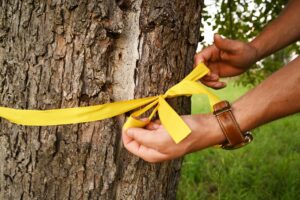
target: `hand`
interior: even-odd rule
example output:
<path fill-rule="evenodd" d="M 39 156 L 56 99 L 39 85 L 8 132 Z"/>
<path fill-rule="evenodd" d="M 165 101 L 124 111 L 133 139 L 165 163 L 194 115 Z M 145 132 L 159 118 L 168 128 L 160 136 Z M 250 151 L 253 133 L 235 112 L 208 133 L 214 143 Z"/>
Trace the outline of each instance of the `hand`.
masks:
<path fill-rule="evenodd" d="M 195 55 L 194 60 L 195 67 L 198 63 L 203 62 L 210 68 L 211 73 L 202 78 L 201 82 L 208 86 L 216 89 L 221 88 L 226 86 L 224 82 L 219 82 L 219 77 L 229 77 L 238 75 L 244 72 L 253 64 L 257 61 L 258 57 L 257 49 L 249 43 L 245 43 L 240 41 L 227 39 L 223 39 L 219 34 L 215 34 L 214 39 L 214 45 L 208 47 L 203 50 Z"/>
<path fill-rule="evenodd" d="M 212 146 L 218 144 L 225 142 L 225 137 L 222 132 L 216 119 L 212 114 L 205 114 L 201 115 L 194 115 L 182 116 L 182 118 L 190 128 L 193 132 L 177 145 L 164 128 L 159 121 L 152 122 L 145 128 L 131 128 L 127 130 L 122 132 L 122 137 L 123 143 L 126 149 L 136 156 L 140 157 L 146 161 L 154 163 L 177 158 L 182 156 L 188 153 Z"/>

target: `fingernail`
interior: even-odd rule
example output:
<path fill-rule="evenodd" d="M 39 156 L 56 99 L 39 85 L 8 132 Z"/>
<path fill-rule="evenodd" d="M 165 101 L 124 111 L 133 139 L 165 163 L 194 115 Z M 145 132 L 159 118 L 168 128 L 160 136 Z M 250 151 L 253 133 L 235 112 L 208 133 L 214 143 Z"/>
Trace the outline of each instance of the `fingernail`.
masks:
<path fill-rule="evenodd" d="M 161 126 L 159 124 L 153 123 L 152 126 L 154 129 L 157 129 Z"/>
<path fill-rule="evenodd" d="M 219 88 L 224 87 L 226 86 L 226 83 L 222 82 L 218 82 L 216 85 L 216 87 L 221 87 Z"/>
<path fill-rule="evenodd" d="M 126 130 L 126 134 L 131 137 L 133 136 L 133 133 L 131 129 L 130 128 Z"/>
<path fill-rule="evenodd" d="M 216 37 L 220 39 L 224 39 L 224 36 L 217 34 L 215 34 L 215 38 Z"/>

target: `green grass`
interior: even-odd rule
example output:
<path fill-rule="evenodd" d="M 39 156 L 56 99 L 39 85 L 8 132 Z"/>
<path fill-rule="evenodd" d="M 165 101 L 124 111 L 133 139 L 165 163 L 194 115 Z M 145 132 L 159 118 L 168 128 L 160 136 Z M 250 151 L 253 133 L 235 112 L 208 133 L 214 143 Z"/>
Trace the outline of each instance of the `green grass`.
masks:
<path fill-rule="evenodd" d="M 181 178 L 177 194 L 177 200 L 212 200 L 216 199 L 233 200 L 274 200 L 278 199 L 283 200 L 295 200 L 300 198 L 300 113 L 292 116 L 270 123 L 254 130 L 254 141 L 246 147 L 233 151 L 211 148 L 186 156 L 183 165 Z M 226 89 L 218 91 L 218 94 L 225 99 L 234 100 L 247 91 L 247 89 L 242 87 L 236 87 L 231 84 Z M 192 112 L 208 111 L 193 104 Z M 203 97 L 195 96 L 193 102 L 198 98 L 204 99 Z"/>

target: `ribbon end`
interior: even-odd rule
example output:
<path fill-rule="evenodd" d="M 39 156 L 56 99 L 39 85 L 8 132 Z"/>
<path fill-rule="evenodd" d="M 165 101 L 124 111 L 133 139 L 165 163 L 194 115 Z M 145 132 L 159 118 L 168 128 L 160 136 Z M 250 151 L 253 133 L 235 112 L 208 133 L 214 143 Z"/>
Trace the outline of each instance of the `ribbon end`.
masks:
<path fill-rule="evenodd" d="M 183 140 L 185 138 L 191 133 L 191 129 L 189 127 L 182 119 L 169 105 L 164 99 L 160 97 L 159 100 L 159 106 L 158 110 L 159 116 L 161 121 L 168 133 L 174 141 L 177 144 Z"/>
<path fill-rule="evenodd" d="M 191 132 L 190 128 L 189 130 L 184 131 L 186 132 L 180 132 L 182 133 L 173 135 L 169 133 L 173 139 L 176 144 L 180 143 L 180 142 L 186 138 Z"/>

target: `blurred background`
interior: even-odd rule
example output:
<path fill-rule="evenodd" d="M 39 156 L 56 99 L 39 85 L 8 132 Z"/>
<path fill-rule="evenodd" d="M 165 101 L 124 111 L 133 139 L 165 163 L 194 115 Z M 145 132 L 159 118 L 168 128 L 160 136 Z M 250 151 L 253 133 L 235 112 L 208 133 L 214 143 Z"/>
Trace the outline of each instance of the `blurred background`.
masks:
<path fill-rule="evenodd" d="M 226 151 L 221 149 L 211 148 L 186 156 L 183 163 L 182 173 L 177 195 L 177 199 L 181 200 L 224 199 L 232 200 L 239 199 L 247 200 L 266 199 L 294 200 L 300 198 L 300 114 L 297 114 L 275 121 L 253 130 L 254 140 L 251 144 L 243 148 L 233 151 Z M 213 43 L 213 34 L 218 33 L 228 38 L 249 41 L 255 37 L 263 28 L 267 23 L 277 17 L 288 1 L 286 0 L 246 0 L 242 1 L 232 0 L 205 0 L 205 8 L 202 12 L 202 26 L 201 30 L 203 41 L 199 44 L 198 51 Z M 268 76 L 294 58 L 299 54 L 300 46 L 299 42 L 291 45 L 254 65 L 252 69 L 238 77 L 225 79 L 228 85 L 225 89 L 215 91 L 222 99 L 226 99 L 232 102 L 265 79 Z M 208 106 L 208 102 L 205 96 L 197 95 L 192 97 L 192 114 L 209 112 Z"/>

